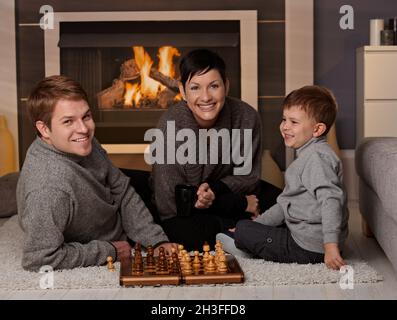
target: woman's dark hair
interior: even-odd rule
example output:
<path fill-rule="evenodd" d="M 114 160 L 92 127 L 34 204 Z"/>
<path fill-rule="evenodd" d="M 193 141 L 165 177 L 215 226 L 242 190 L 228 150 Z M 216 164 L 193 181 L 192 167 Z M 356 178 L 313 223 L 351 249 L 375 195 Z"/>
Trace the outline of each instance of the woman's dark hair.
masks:
<path fill-rule="evenodd" d="M 186 83 L 194 76 L 204 74 L 213 69 L 218 71 L 224 83 L 226 83 L 226 68 L 224 60 L 216 53 L 207 49 L 196 49 L 186 54 L 182 59 L 179 66 L 181 82 L 184 88 Z"/>

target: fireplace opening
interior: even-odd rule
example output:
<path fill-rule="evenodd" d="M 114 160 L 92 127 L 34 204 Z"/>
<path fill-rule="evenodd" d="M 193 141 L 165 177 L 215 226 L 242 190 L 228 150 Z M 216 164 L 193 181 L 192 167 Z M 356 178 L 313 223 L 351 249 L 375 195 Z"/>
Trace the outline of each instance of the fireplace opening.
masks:
<path fill-rule="evenodd" d="M 208 48 L 220 54 L 225 61 L 230 82 L 230 96 L 241 98 L 240 41 L 240 21 L 123 21 L 101 22 L 60 22 L 60 63 L 61 73 L 71 77 L 81 83 L 87 93 L 96 123 L 96 136 L 101 143 L 110 144 L 128 144 L 145 143 L 143 139 L 146 130 L 155 127 L 161 115 L 173 104 L 180 100 L 178 89 L 178 67 L 181 56 L 196 48 Z"/>

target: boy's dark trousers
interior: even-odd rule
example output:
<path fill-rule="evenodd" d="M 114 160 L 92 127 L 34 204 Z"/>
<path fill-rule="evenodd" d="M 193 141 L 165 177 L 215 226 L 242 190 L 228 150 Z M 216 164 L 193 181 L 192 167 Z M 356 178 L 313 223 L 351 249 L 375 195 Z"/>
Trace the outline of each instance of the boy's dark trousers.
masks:
<path fill-rule="evenodd" d="M 237 223 L 236 230 L 234 235 L 236 247 L 244 251 L 246 251 L 266 260 L 283 263 L 297 263 L 301 264 L 316 263 L 320 263 L 324 262 L 324 254 L 306 250 L 300 247 L 293 239 L 289 230 L 286 225 L 284 225 L 277 227 L 267 226 L 251 220 L 242 220 Z"/>

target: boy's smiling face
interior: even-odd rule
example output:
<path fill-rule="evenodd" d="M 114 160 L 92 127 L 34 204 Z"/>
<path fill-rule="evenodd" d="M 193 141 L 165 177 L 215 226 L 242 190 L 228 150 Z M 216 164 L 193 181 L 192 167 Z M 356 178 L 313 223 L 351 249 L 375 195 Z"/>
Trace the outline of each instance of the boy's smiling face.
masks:
<path fill-rule="evenodd" d="M 316 122 L 316 120 L 308 115 L 301 107 L 297 106 L 293 106 L 287 109 L 285 108 L 283 112 L 283 117 L 282 121 L 280 125 L 280 130 L 286 146 L 296 149 L 300 148 L 302 146 L 312 138 L 315 137 L 319 137 L 325 130 L 325 124 Z"/>

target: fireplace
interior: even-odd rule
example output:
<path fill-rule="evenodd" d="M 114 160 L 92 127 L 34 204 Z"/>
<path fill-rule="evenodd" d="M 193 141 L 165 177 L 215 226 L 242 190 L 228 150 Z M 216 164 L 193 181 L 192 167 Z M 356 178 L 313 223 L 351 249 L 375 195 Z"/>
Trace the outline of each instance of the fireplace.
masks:
<path fill-rule="evenodd" d="M 55 28 L 45 30 L 45 71 L 47 76 L 53 74 L 65 74 L 79 81 L 87 91 L 96 124 L 96 135 L 98 139 L 110 153 L 141 153 L 146 145 L 143 139 L 145 131 L 156 126 L 158 119 L 171 105 L 180 99 L 177 88 L 178 71 L 177 67 L 181 56 L 192 49 L 205 47 L 218 52 L 225 60 L 231 85 L 230 95 L 243 99 L 257 109 L 257 24 L 256 11 L 189 11 L 163 12 L 95 12 L 55 13 Z"/>

